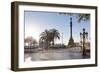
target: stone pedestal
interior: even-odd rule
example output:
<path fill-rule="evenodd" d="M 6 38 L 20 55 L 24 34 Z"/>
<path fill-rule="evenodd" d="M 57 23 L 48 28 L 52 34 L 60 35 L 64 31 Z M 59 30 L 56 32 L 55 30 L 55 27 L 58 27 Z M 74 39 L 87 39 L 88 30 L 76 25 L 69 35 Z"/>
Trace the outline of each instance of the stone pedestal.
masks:
<path fill-rule="evenodd" d="M 73 38 L 70 38 L 68 44 L 69 47 L 75 47 L 75 44 Z"/>

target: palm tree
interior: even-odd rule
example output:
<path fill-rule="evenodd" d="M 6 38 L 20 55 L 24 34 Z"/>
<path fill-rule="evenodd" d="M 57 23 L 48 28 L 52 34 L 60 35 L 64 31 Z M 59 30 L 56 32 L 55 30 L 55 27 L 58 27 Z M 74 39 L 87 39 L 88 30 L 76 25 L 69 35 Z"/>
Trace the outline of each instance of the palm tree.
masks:
<path fill-rule="evenodd" d="M 49 31 L 47 30 L 46 30 L 40 34 L 40 39 L 45 42 L 45 47 L 48 48 L 51 40 L 51 36 Z"/>
<path fill-rule="evenodd" d="M 54 29 L 50 29 L 51 36 L 52 44 L 53 46 L 55 43 L 54 39 L 55 40 L 56 39 L 60 39 L 60 32 L 59 34 L 58 30 Z"/>
<path fill-rule="evenodd" d="M 52 45 L 56 44 L 55 43 L 54 39 L 55 40 L 56 39 L 60 39 L 60 32 L 59 34 L 58 30 L 54 29 L 49 29 L 51 30 L 46 30 L 40 34 L 41 38 L 40 36 L 40 40 L 43 40 L 41 41 L 46 42 L 45 45 L 47 49 L 49 47 L 51 42 L 52 42 Z"/>

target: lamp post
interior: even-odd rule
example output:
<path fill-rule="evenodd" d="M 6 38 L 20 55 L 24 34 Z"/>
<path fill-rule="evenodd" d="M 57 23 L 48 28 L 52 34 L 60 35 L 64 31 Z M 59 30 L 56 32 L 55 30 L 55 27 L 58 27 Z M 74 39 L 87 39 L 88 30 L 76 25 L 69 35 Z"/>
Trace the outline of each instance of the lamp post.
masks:
<path fill-rule="evenodd" d="M 85 28 L 83 28 L 83 32 L 81 33 L 80 34 L 81 42 L 80 40 L 82 47 L 82 56 L 85 56 L 86 54 L 86 46 L 85 48 L 86 39 L 88 39 L 88 34 L 85 30 Z"/>

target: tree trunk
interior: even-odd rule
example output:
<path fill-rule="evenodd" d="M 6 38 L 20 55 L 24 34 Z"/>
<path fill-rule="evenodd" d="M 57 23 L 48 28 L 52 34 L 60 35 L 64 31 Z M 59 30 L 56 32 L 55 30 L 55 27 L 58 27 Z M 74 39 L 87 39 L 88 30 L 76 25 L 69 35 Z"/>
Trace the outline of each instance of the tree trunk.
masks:
<path fill-rule="evenodd" d="M 54 38 L 52 44 L 54 47 Z"/>

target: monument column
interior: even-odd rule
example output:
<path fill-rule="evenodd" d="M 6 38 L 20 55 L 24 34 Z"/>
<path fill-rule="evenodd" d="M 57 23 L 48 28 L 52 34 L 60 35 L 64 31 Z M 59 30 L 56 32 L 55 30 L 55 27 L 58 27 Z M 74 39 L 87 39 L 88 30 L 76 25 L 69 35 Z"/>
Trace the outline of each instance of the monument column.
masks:
<path fill-rule="evenodd" d="M 75 45 L 72 34 L 72 17 L 70 17 L 70 38 L 68 44 L 69 48 L 70 47 L 76 46 Z"/>
<path fill-rule="evenodd" d="M 70 37 L 72 38 L 72 18 L 70 18 L 70 35 L 71 33 Z"/>

